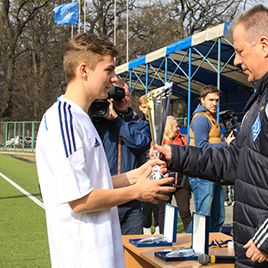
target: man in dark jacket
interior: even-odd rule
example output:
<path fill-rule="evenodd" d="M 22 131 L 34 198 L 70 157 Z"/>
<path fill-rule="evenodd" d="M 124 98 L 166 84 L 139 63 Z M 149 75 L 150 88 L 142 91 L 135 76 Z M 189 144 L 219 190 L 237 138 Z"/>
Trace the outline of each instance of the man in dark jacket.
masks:
<path fill-rule="evenodd" d="M 240 131 L 235 139 L 228 148 L 201 148 L 186 146 L 182 147 L 178 146 L 156 146 L 156 149 L 163 154 L 169 163 L 169 168 L 187 175 L 196 176 L 216 181 L 227 180 L 235 182 L 234 225 L 234 230 L 235 252 L 237 258 L 236 267 L 268 267 L 268 9 L 261 5 L 257 5 L 237 18 L 233 25 L 233 38 L 236 55 L 234 61 L 235 65 L 241 66 L 242 70 L 248 75 L 248 81 L 253 82 L 255 92 L 249 100 L 245 108 L 247 112 L 242 122 Z"/>
<path fill-rule="evenodd" d="M 102 140 L 105 151 L 107 157 L 111 175 L 117 175 L 136 168 L 142 164 L 147 150 L 149 149 L 151 141 L 150 129 L 148 121 L 140 120 L 137 115 L 130 106 L 131 96 L 127 83 L 120 80 L 115 85 L 125 89 L 125 97 L 121 100 L 114 100 L 110 102 L 108 113 L 105 118 L 99 118 L 93 122 Z M 118 207 L 119 216 L 122 234 L 143 234 L 143 215 L 140 201 L 135 200 L 119 206 Z"/>

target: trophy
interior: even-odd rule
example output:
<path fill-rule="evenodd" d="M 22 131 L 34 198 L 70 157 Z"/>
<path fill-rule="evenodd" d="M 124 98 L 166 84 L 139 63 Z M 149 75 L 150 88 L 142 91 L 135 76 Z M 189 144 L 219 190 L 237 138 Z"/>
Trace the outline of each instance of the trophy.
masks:
<path fill-rule="evenodd" d="M 163 138 L 169 106 L 170 101 L 170 97 L 172 93 L 172 83 L 168 83 L 166 82 L 164 86 L 151 91 L 147 95 L 147 103 L 149 119 L 150 129 L 152 140 L 152 145 L 156 144 L 161 145 Z M 160 171 L 160 166 L 155 165 L 153 168 L 152 173 L 150 178 L 154 180 L 158 180 L 164 177 L 163 176 Z M 158 151 L 154 150 L 154 156 L 161 157 Z"/>

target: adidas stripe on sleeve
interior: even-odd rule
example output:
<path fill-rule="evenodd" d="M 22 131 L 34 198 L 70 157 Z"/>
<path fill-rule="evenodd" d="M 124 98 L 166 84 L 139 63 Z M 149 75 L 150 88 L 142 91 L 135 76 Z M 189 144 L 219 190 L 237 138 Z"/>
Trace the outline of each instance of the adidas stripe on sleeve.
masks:
<path fill-rule="evenodd" d="M 260 248 L 264 242 L 268 240 L 268 220 L 267 218 L 261 226 L 260 226 L 258 230 L 255 234 L 253 238 L 253 241 L 257 248 Z"/>
<path fill-rule="evenodd" d="M 58 112 L 60 125 L 62 140 L 63 143 L 66 156 L 67 157 L 77 150 L 76 148 L 76 144 L 74 135 L 73 118 L 71 111 L 71 105 L 64 102 L 58 101 Z"/>

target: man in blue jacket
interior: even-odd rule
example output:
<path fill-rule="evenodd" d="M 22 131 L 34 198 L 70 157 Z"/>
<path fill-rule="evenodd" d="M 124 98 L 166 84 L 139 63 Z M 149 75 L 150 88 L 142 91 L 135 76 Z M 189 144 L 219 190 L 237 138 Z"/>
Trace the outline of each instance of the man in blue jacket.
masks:
<path fill-rule="evenodd" d="M 137 115 L 130 106 L 131 100 L 131 95 L 129 89 L 128 84 L 120 80 L 114 85 L 125 89 L 125 97 L 121 100 L 109 100 L 110 104 L 108 111 L 105 118 L 98 118 L 94 120 L 94 124 L 102 140 L 107 157 L 111 175 L 116 175 L 134 169 L 142 164 L 146 151 L 149 149 L 151 141 L 150 129 L 148 121 L 140 120 Z M 118 205 L 119 216 L 122 234 L 143 234 L 143 216 L 140 201 L 135 200 L 119 206 Z"/>

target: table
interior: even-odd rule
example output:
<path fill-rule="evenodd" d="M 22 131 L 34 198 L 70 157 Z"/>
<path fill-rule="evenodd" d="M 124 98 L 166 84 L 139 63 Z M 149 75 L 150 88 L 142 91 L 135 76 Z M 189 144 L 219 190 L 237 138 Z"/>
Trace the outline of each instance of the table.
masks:
<path fill-rule="evenodd" d="M 182 261 L 166 262 L 154 256 L 154 251 L 170 250 L 174 250 L 180 247 L 190 247 L 191 243 L 191 234 L 183 233 L 181 234 L 177 234 L 177 242 L 171 247 L 143 247 L 139 248 L 130 243 L 128 239 L 142 238 L 149 237 L 144 235 L 123 235 L 122 238 L 125 260 L 126 264 L 126 268 L 150 268 L 154 267 L 161 268 L 177 268 L 181 267 L 186 268 L 195 268 L 203 266 L 196 261 Z M 233 248 L 212 248 L 209 250 L 209 254 L 218 255 L 224 255 L 233 256 L 234 254 Z M 210 233 L 209 236 L 210 243 L 213 239 L 224 240 L 232 239 L 232 237 L 222 233 Z M 229 268 L 233 268 L 235 264 L 224 264 L 220 263 L 218 264 L 211 264 L 206 267 L 212 268 L 216 267 Z"/>

